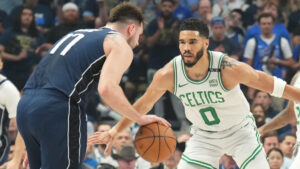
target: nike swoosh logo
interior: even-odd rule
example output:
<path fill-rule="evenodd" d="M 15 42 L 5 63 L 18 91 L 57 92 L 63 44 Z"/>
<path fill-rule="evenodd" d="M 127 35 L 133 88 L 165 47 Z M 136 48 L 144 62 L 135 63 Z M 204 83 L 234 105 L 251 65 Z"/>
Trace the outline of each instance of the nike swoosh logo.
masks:
<path fill-rule="evenodd" d="M 187 84 L 180 84 L 178 85 L 180 88 L 185 86 L 189 84 L 190 83 L 185 83 Z"/>

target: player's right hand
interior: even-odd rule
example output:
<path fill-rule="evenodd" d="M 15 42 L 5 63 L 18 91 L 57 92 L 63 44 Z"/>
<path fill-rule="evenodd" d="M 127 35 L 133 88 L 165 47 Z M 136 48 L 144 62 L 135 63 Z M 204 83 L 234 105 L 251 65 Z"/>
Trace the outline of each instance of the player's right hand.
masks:
<path fill-rule="evenodd" d="M 142 115 L 140 118 L 140 120 L 136 122 L 140 125 L 140 126 L 148 124 L 155 122 L 161 123 L 162 124 L 168 127 L 171 127 L 171 125 L 168 121 L 163 118 L 159 117 L 155 115 Z"/>

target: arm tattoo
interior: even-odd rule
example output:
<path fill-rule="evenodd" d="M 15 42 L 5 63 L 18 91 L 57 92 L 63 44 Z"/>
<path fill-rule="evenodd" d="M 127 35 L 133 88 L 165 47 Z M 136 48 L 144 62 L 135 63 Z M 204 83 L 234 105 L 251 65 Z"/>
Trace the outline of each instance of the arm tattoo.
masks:
<path fill-rule="evenodd" d="M 221 69 L 225 69 L 227 67 L 232 68 L 232 67 L 237 65 L 238 63 L 239 62 L 234 59 L 232 59 L 227 57 L 225 58 L 224 58 L 221 64 Z"/>

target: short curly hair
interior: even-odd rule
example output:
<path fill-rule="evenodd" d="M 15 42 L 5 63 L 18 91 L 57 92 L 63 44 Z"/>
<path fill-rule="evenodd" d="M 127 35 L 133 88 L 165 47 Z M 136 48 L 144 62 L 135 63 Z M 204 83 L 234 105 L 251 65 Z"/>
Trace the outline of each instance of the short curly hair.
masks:
<path fill-rule="evenodd" d="M 185 20 L 184 20 L 180 26 L 180 31 L 189 30 L 194 31 L 198 31 L 200 35 L 201 36 L 202 36 L 208 39 L 209 37 L 209 30 L 207 24 L 205 23 L 201 20 L 197 18 L 189 18 Z"/>

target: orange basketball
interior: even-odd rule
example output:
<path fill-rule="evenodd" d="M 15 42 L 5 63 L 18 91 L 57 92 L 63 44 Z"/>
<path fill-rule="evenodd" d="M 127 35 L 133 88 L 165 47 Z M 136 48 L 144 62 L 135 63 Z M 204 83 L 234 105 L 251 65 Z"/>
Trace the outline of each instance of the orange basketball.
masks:
<path fill-rule="evenodd" d="M 157 123 L 153 123 L 143 126 L 141 126 L 137 132 L 134 143 L 137 151 L 140 156 L 144 159 L 150 162 L 161 162 L 165 160 L 175 151 L 176 145 L 176 138 L 171 128 L 156 122 Z"/>

